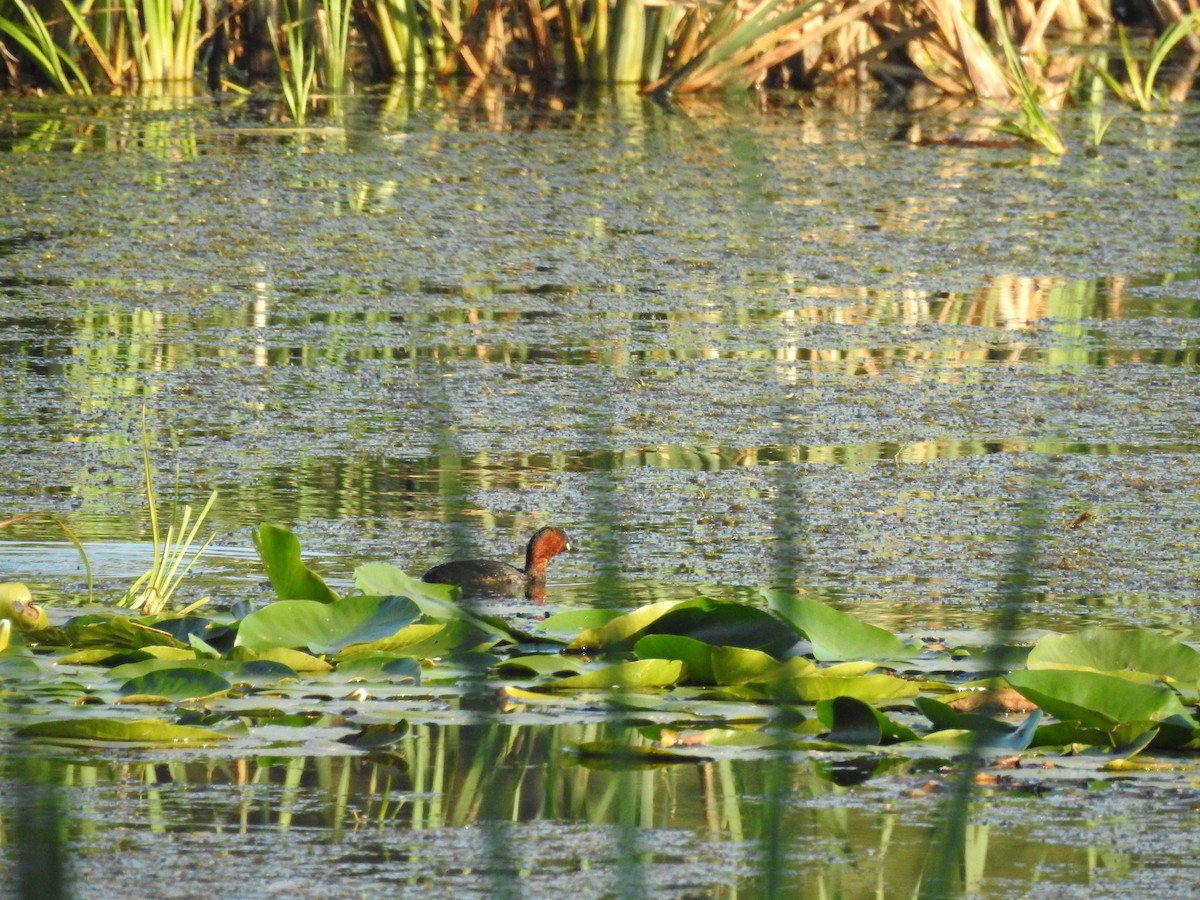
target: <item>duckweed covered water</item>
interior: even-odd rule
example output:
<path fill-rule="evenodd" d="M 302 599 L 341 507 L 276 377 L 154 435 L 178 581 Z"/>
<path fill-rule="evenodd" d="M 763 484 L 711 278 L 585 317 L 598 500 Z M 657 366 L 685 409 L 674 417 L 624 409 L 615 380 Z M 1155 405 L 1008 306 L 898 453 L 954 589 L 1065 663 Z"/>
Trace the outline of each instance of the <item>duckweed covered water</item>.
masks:
<path fill-rule="evenodd" d="M 1200 315 L 1196 115 L 1154 120 L 1119 115 L 1099 155 L 1050 159 L 1023 148 L 918 147 L 896 139 L 914 113 L 694 107 L 674 114 L 634 98 L 499 111 L 427 97 L 412 105 L 360 100 L 319 130 L 282 132 L 260 123 L 253 109 L 196 102 L 160 110 L 133 101 L 6 101 L 0 116 L 0 517 L 35 509 L 59 514 L 86 541 L 104 598 L 121 593 L 151 559 L 138 453 L 144 405 L 164 494 L 178 467 L 182 500 L 197 503 L 216 487 L 218 545 L 189 587 L 223 605 L 266 596 L 248 531 L 265 520 L 295 528 L 313 564 L 339 586 L 362 561 L 390 560 L 412 572 L 467 551 L 516 560 L 529 533 L 545 521 L 565 527 L 583 551 L 554 560 L 547 606 L 501 605 L 502 616 L 710 594 L 738 598 L 779 579 L 890 629 L 927 636 L 982 635 L 990 625 L 1026 498 L 1040 482 L 1050 515 L 1022 628 L 1073 631 L 1086 622 L 1149 624 L 1195 641 L 1200 573 Z M 409 712 L 435 730 L 405 770 L 347 755 L 337 732 L 282 731 L 278 759 L 218 750 L 179 758 L 113 751 L 43 751 L 32 770 L 4 757 L 5 797 L 46 784 L 63 815 L 70 874 L 97 896 L 174 872 L 180 897 L 222 891 L 205 861 L 226 852 L 254 868 L 257 895 L 315 893 L 334 881 L 361 895 L 438 891 L 674 895 L 757 893 L 765 841 L 781 840 L 790 891 L 906 896 L 918 885 L 946 779 L 911 763 L 855 784 L 853 761 L 749 759 L 626 773 L 561 772 L 562 759 L 516 727 L 495 798 L 469 780 L 478 753 L 437 749 L 437 729 L 464 728 L 457 699 L 423 695 Z M 1195 797 L 1190 774 L 1091 783 L 1067 774 L 1016 775 L 976 808 L 965 878 L 983 895 L 1185 895 L 1195 880 Z M 0 581 L 26 580 L 59 618 L 81 604 L 82 569 L 53 525 L 29 523 L 0 530 Z M 6 800 L 5 856 L 29 852 Z M 786 792 L 782 822 L 768 821 L 771 791 Z M 432 784 L 437 762 L 460 775 Z M 312 701 L 331 715 L 341 698 Z"/>

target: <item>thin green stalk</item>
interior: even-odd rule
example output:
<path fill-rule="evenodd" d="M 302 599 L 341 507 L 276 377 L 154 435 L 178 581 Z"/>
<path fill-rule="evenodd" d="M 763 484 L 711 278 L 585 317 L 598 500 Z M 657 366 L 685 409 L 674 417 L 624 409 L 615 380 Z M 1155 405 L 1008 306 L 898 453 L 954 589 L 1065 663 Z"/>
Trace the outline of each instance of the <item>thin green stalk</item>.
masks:
<path fill-rule="evenodd" d="M 51 81 L 56 89 L 71 96 L 76 92 L 71 80 L 71 75 L 75 78 L 81 93 L 90 94 L 91 90 L 86 78 L 67 50 L 58 46 L 41 14 L 23 0 L 11 0 L 27 22 L 24 27 L 8 19 L 0 17 L 0 32 L 7 34 L 18 43 Z"/>
<path fill-rule="evenodd" d="M 340 94 L 344 92 L 347 63 L 347 54 L 350 26 L 351 0 L 324 0 L 321 34 L 322 38 L 323 86 L 327 93 Z"/>
<path fill-rule="evenodd" d="M 1040 90 L 1027 75 L 1009 36 L 1004 17 L 998 0 L 988 0 L 990 10 L 1009 71 L 1015 87 L 1021 116 L 1019 121 L 1007 117 L 997 130 L 1039 143 L 1055 156 L 1067 153 L 1067 146 L 1061 135 L 1050 121 L 1041 103 Z"/>
<path fill-rule="evenodd" d="M 270 29 L 273 49 L 280 69 L 281 85 L 286 103 L 295 123 L 301 126 L 305 124 L 316 68 L 316 60 L 304 33 L 302 13 L 300 7 L 302 0 L 280 0 L 285 18 L 283 29 L 287 44 L 286 63 L 285 67 L 285 54 L 281 51 L 277 35 L 279 28 L 273 20 Z"/>
<path fill-rule="evenodd" d="M 144 615 L 154 615 L 161 611 L 174 594 L 186 576 L 214 539 L 215 533 L 191 555 L 186 565 L 179 571 L 189 554 L 201 527 L 217 497 L 217 491 L 213 491 L 188 532 L 193 512 L 189 504 L 182 507 L 182 521 L 177 528 L 174 523 L 175 513 L 164 537 L 161 532 L 149 450 L 149 436 L 143 412 L 142 443 L 143 469 L 151 526 L 153 561 L 150 569 L 136 580 L 119 602 L 118 606 L 138 606 Z M 178 474 L 175 503 L 178 504 Z"/>
<path fill-rule="evenodd" d="M 1126 30 L 1123 26 L 1118 25 L 1118 36 L 1128 79 L 1127 85 L 1118 82 L 1104 66 L 1094 66 L 1095 70 L 1117 97 L 1144 112 L 1150 112 L 1156 103 L 1165 103 L 1154 87 L 1158 73 L 1166 58 L 1178 43 L 1195 31 L 1200 20 L 1200 10 L 1197 10 L 1165 29 L 1152 46 L 1144 75 L 1130 43 Z"/>

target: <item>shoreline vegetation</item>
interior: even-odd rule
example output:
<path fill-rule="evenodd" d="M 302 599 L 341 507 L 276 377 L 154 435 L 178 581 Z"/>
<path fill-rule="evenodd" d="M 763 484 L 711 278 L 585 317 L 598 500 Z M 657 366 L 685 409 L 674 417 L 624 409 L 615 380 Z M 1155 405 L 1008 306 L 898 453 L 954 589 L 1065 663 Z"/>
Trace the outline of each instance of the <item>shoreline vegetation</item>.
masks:
<path fill-rule="evenodd" d="M 0 0 L 0 91 L 173 95 L 270 90 L 281 93 L 292 121 L 301 126 L 318 101 L 394 80 L 494 82 L 526 89 L 587 84 L 631 84 L 663 103 L 686 94 L 737 87 L 872 88 L 902 96 L 921 86 L 938 97 L 986 104 L 997 111 L 1000 130 L 1060 153 L 1067 149 L 1049 115 L 1067 106 L 1094 110 L 1109 99 L 1147 112 L 1187 98 L 1200 66 L 1200 9 L 1194 0 L 974 0 L 726 0 L 717 3 L 676 0 L 492 0 L 149 0 Z M 1092 142 L 1099 144 L 1106 123 L 1098 117 Z"/>

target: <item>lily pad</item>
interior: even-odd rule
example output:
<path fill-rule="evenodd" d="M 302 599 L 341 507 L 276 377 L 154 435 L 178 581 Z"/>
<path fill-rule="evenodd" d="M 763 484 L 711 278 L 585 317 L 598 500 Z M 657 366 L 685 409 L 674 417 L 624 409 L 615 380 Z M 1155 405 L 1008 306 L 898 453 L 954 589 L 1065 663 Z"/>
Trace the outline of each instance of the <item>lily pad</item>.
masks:
<path fill-rule="evenodd" d="M 628 650 L 644 635 L 661 634 L 686 636 L 716 646 L 727 646 L 760 650 L 771 655 L 784 653 L 796 643 L 798 635 L 789 627 L 766 611 L 744 604 L 702 597 L 684 601 L 666 601 L 645 606 L 612 620 L 601 626 L 584 631 L 567 645 L 569 651 L 603 650 L 613 652 Z"/>
<path fill-rule="evenodd" d="M 917 641 L 904 641 L 887 631 L 859 620 L 848 614 L 813 600 L 778 591 L 764 591 L 769 607 L 805 635 L 812 644 L 815 658 L 822 661 L 863 659 L 880 661 L 913 658 L 924 651 L 924 645 Z"/>
<path fill-rule="evenodd" d="M 841 696 L 828 701 L 822 701 L 816 704 L 817 717 L 831 728 L 826 740 L 844 744 L 876 745 L 918 739 L 917 734 L 910 728 L 893 720 L 870 705 L 852 697 Z"/>
<path fill-rule="evenodd" d="M 683 661 L 687 668 L 687 682 L 693 684 L 722 685 L 740 684 L 779 669 L 780 663 L 773 657 L 761 651 L 737 647 L 715 646 L 687 636 L 662 634 L 643 637 L 635 645 L 634 652 L 641 659 L 674 659 Z"/>
<path fill-rule="evenodd" d="M 412 601 L 399 597 L 364 597 L 356 596 L 329 603 L 307 600 L 281 600 L 251 614 L 241 621 L 235 645 L 258 651 L 276 648 L 304 649 L 317 654 L 332 654 L 351 644 L 372 642 L 394 634 L 417 619 L 420 611 Z"/>
<path fill-rule="evenodd" d="M 1143 673 L 1194 685 L 1200 681 L 1200 652 L 1173 638 L 1147 629 L 1115 630 L 1093 626 L 1072 634 L 1045 636 L 1029 654 L 1027 664 L 1029 669 L 1067 669 L 1090 670 L 1129 677 L 1128 673 Z"/>
<path fill-rule="evenodd" d="M 338 600 L 338 596 L 319 575 L 302 561 L 299 540 L 290 530 L 277 526 L 263 523 L 253 534 L 253 540 L 262 560 L 267 575 L 278 597 L 283 601 L 296 600 L 305 600 L 323 603 L 331 603 Z"/>
<path fill-rule="evenodd" d="M 651 659 L 606 666 L 575 675 L 568 676 L 543 685 L 538 685 L 538 689 L 567 690 L 608 689 L 624 689 L 629 690 L 666 688 L 678 683 L 684 675 L 684 665 L 681 661 Z"/>
<path fill-rule="evenodd" d="M 118 694 L 124 697 L 135 695 L 146 695 L 166 698 L 170 700 L 184 700 L 202 697 L 228 690 L 232 685 L 217 673 L 198 667 L 176 667 L 157 670 L 129 679 L 118 690 Z"/>
<path fill-rule="evenodd" d="M 93 745 L 99 743 L 111 743 L 153 745 L 157 747 L 186 747 L 209 746 L 228 739 L 227 735 L 205 728 L 183 725 L 155 719 L 74 718 L 34 723 L 17 730 L 16 735 L 21 738 L 76 745 Z"/>
<path fill-rule="evenodd" d="M 1123 723 L 1142 722 L 1160 724 L 1157 746 L 1176 746 L 1187 741 L 1197 726 L 1176 694 L 1166 686 L 1141 684 L 1115 676 L 1086 671 L 1058 669 L 1018 671 L 1007 676 L 1009 684 L 1048 713 L 1064 721 L 1076 721 L 1087 727 L 1108 731 Z"/>

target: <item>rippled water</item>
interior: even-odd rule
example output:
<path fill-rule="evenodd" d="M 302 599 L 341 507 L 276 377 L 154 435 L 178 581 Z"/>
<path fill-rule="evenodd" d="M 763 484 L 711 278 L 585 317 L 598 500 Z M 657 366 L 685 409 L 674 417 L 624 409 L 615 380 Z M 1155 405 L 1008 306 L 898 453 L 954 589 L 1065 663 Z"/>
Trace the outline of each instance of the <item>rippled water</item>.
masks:
<path fill-rule="evenodd" d="M 756 586 L 784 580 L 889 628 L 926 634 L 986 630 L 1028 498 L 1045 503 L 1047 523 L 1024 627 L 1072 630 L 1085 621 L 1148 623 L 1196 640 L 1200 500 L 1199 116 L 1117 117 L 1099 156 L 1042 157 L 1027 149 L 916 146 L 895 138 L 914 120 L 953 130 L 962 123 L 913 112 L 803 109 L 783 98 L 767 111 L 700 105 L 672 113 L 634 97 L 504 108 L 427 96 L 360 100 L 311 132 L 265 127 L 253 108 L 197 101 L 163 109 L 130 101 L 2 101 L 0 111 L 0 515 L 53 511 L 85 541 L 104 599 L 116 595 L 150 563 L 139 449 L 143 407 L 163 494 L 198 504 L 216 487 L 218 542 L 193 584 L 225 605 L 263 592 L 248 530 L 264 521 L 293 526 L 313 564 L 341 587 L 360 562 L 390 560 L 414 572 L 466 550 L 517 560 L 529 532 L 546 521 L 566 527 L 582 551 L 553 561 L 548 609 L 711 594 L 748 598 Z M 43 520 L 0 529 L 0 580 L 25 579 L 59 611 L 82 604 L 82 565 L 59 529 Z M 648 886 L 679 877 L 679 860 L 704 860 L 707 892 L 744 887 L 756 853 L 722 825 L 715 851 L 690 823 L 647 812 L 645 841 L 664 842 L 665 869 L 647 869 Z M 808 819 L 824 860 L 887 853 L 859 841 L 858 815 L 887 832 L 886 814 L 854 806 L 911 802 L 848 791 Z M 285 832 L 283 858 L 362 861 L 418 852 L 357 830 L 326 844 L 340 817 Z M 1158 825 L 1117 819 L 1084 851 L 1072 837 L 1040 871 L 1066 888 L 1096 876 L 1097 855 Z M 991 827 L 1021 848 L 1045 843 L 1039 801 L 1006 798 Z M 157 859 L 159 833 L 136 798 L 125 814 L 141 851 Z M 473 838 L 453 831 L 422 849 L 451 866 Z M 217 853 L 231 825 L 205 823 L 191 853 Z M 1066 804 L 1050 817 L 1067 830 L 1106 815 Z M 1130 852 L 1115 884 L 1136 884 L 1151 860 Z M 1025 876 L 1014 870 L 988 883 L 986 894 L 1009 897 Z M 548 841 L 542 825 L 523 827 L 516 843 Z M 105 858 L 80 837 L 80 866 Z M 601 841 L 587 826 L 554 841 Z M 1085 123 L 1067 121 L 1068 139 L 1083 146 Z M 501 613 L 541 615 L 518 602 Z"/>

